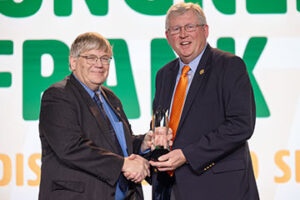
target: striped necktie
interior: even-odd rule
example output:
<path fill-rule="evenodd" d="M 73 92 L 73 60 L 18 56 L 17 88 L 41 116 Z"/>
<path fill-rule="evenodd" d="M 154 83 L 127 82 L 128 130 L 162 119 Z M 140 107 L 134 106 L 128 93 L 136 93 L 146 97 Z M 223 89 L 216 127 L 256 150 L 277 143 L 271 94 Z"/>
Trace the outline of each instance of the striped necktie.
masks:
<path fill-rule="evenodd" d="M 99 95 L 100 97 L 99 93 L 95 92 L 93 99 L 96 103 L 101 113 L 106 120 L 107 124 L 109 128 L 112 133 L 113 137 L 112 138 L 116 146 L 119 147 L 119 155 L 123 156 L 122 150 L 118 140 L 116 136 L 110 120 L 106 114 L 105 110 L 104 109 L 102 104 L 103 104 L 100 100 Z M 119 179 L 119 186 L 121 190 L 124 194 L 126 194 L 128 187 L 129 184 L 128 181 L 123 174 L 124 173 L 121 173 Z"/>

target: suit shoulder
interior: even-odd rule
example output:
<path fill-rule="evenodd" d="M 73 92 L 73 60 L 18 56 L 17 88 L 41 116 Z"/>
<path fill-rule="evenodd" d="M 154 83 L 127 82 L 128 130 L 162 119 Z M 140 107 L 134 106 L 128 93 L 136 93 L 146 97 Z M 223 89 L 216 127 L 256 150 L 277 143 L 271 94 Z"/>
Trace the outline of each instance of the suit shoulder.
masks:
<path fill-rule="evenodd" d="M 174 69 L 174 66 L 177 66 L 179 61 L 179 59 L 177 58 L 173 60 L 164 65 L 163 67 L 159 69 L 157 73 L 162 73 L 166 71 Z"/>
<path fill-rule="evenodd" d="M 216 48 L 212 48 L 211 53 L 212 51 L 211 58 L 213 66 L 218 66 L 222 68 L 222 70 L 233 70 L 244 71 L 246 70 L 246 66 L 243 60 L 238 56 L 233 54 Z"/>
<path fill-rule="evenodd" d="M 69 75 L 68 77 L 67 75 L 64 79 L 55 83 L 54 83 L 51 85 L 50 86 L 48 89 L 53 88 L 55 88 L 60 89 L 58 88 L 64 89 L 65 88 L 67 84 L 70 79 Z"/>
<path fill-rule="evenodd" d="M 66 95 L 68 90 L 70 77 L 68 76 L 67 75 L 64 79 L 51 85 L 51 86 L 46 89 L 43 95 L 43 96 L 48 95 Z"/>
<path fill-rule="evenodd" d="M 212 55 L 213 59 L 238 59 L 243 60 L 240 57 L 233 54 L 229 52 L 224 51 L 217 48 L 211 48 Z"/>

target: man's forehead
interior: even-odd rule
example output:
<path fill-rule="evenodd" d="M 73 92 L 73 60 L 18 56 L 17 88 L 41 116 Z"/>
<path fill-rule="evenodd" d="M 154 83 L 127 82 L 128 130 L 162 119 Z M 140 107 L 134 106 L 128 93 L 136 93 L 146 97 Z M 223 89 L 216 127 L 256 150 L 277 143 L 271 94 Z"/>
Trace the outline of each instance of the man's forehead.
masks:
<path fill-rule="evenodd" d="M 198 18 L 197 15 L 192 11 L 190 10 L 184 13 L 177 14 L 171 15 L 169 19 L 169 23 L 173 23 L 172 22 L 174 23 L 176 20 L 176 22 L 182 20 L 189 21 L 193 21 L 197 20 L 198 22 Z M 187 16 L 189 17 L 186 17 Z"/>
<path fill-rule="evenodd" d="M 92 55 L 99 56 L 110 56 L 110 54 L 106 51 L 103 49 L 89 49 L 91 50 L 86 50 L 81 53 Z"/>

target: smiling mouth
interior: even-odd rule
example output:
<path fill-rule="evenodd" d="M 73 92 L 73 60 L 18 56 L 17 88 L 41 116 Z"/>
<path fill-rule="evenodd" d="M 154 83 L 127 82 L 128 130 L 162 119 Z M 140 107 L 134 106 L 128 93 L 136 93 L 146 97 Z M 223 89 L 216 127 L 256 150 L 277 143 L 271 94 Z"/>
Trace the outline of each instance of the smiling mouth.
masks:
<path fill-rule="evenodd" d="M 101 73 L 102 74 L 106 72 L 104 71 L 91 71 L 94 73 Z"/>
<path fill-rule="evenodd" d="M 182 42 L 179 44 L 183 46 L 191 44 L 191 42 L 187 41 L 183 42 Z"/>

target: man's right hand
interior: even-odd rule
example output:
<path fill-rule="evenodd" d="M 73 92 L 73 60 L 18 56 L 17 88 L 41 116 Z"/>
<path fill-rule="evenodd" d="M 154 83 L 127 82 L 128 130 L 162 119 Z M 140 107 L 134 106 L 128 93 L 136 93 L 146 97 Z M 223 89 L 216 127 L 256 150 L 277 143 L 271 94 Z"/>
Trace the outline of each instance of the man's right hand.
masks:
<path fill-rule="evenodd" d="M 122 172 L 123 172 L 125 177 L 129 180 L 134 181 L 132 182 L 139 183 L 143 181 L 143 180 L 146 176 L 150 176 L 149 164 L 147 160 L 140 156 L 135 154 L 131 154 L 129 157 L 125 157 L 124 159 L 124 163 L 122 168 Z"/>

